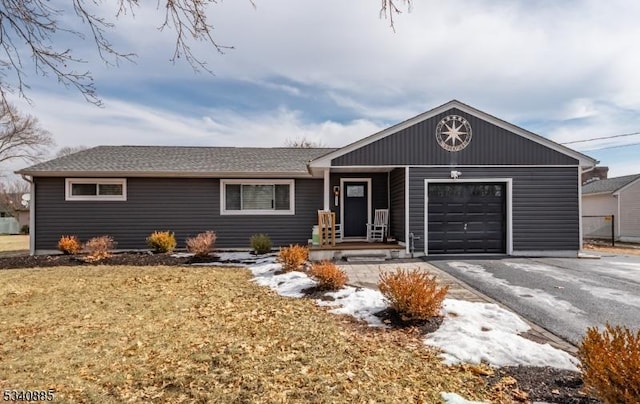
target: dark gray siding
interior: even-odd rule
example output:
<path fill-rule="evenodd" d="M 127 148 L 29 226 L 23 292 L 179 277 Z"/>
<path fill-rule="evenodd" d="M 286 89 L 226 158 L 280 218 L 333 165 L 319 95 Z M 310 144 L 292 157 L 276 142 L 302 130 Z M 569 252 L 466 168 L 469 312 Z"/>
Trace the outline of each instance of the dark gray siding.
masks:
<path fill-rule="evenodd" d="M 118 244 L 118 248 L 131 249 L 146 248 L 145 239 L 154 230 L 169 230 L 175 232 L 179 247 L 184 247 L 186 238 L 207 230 L 214 230 L 217 235 L 217 248 L 249 248 L 249 237 L 255 233 L 267 233 L 272 239 L 275 246 L 286 245 L 292 243 L 306 243 L 311 236 L 311 228 L 317 221 L 317 210 L 322 208 L 323 195 L 322 180 L 301 179 L 295 180 L 295 215 L 270 215 L 256 216 L 220 215 L 220 187 L 218 179 L 132 178 L 127 179 L 127 202 L 105 202 L 65 201 L 64 188 L 64 178 L 35 178 L 36 186 L 35 210 L 36 214 L 36 250 L 55 250 L 57 241 L 62 234 L 76 235 L 83 241 L 98 235 L 111 235 Z"/>
<path fill-rule="evenodd" d="M 577 165 L 577 160 L 547 147 L 501 128 L 474 116 L 454 108 L 443 113 L 332 160 L 332 166 L 371 165 Z M 448 152 L 439 146 L 435 138 L 435 129 L 440 120 L 451 113 L 465 117 L 471 125 L 473 134 L 471 142 L 466 148 L 458 152 Z"/>
<path fill-rule="evenodd" d="M 405 241 L 405 177 L 406 177 L 404 168 L 397 168 L 390 172 L 390 223 L 389 234 L 398 240 Z"/>
<path fill-rule="evenodd" d="M 371 178 L 372 194 L 372 216 L 375 209 L 388 209 L 388 173 L 365 173 L 349 174 L 343 173 L 341 174 L 331 174 L 330 179 L 330 189 L 333 190 L 333 186 L 340 186 L 340 178 L 353 178 L 362 179 Z M 331 210 L 336 213 L 336 223 L 342 223 L 340 215 L 340 207 L 335 205 L 333 195 L 330 202 Z"/>
<path fill-rule="evenodd" d="M 462 178 L 512 178 L 513 194 L 512 216 L 513 220 L 513 251 L 576 251 L 580 249 L 579 228 L 578 172 L 576 167 L 546 167 L 526 168 L 518 167 L 516 168 L 465 168 L 462 172 Z M 424 251 L 424 179 L 448 179 L 450 175 L 450 167 L 439 168 L 410 168 L 410 231 L 421 238 L 416 241 L 416 251 Z"/>

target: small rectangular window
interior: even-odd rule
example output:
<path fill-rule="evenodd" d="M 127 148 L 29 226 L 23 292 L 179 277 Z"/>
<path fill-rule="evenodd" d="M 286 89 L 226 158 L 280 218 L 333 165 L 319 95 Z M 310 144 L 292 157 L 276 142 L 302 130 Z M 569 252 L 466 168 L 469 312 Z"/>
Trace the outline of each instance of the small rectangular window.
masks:
<path fill-rule="evenodd" d="M 79 183 L 71 183 L 71 194 L 74 196 L 97 196 L 97 184 Z"/>
<path fill-rule="evenodd" d="M 294 214 L 294 180 L 221 180 L 221 214 L 253 214 L 257 215 L 264 214 Z"/>
<path fill-rule="evenodd" d="M 65 181 L 65 200 L 70 201 L 126 201 L 126 179 L 67 178 Z"/>
<path fill-rule="evenodd" d="M 347 197 L 364 197 L 365 195 L 364 196 L 365 187 L 362 185 L 347 185 Z"/>
<path fill-rule="evenodd" d="M 98 184 L 98 195 L 107 196 L 119 196 L 123 194 L 123 184 Z"/>

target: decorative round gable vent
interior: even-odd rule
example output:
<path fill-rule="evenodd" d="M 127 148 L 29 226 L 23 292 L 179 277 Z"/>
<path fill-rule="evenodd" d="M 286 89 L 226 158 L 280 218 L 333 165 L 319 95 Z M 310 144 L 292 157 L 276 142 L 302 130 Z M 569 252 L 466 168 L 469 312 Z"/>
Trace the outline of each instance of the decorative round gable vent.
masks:
<path fill-rule="evenodd" d="M 472 129 L 468 121 L 463 117 L 456 115 L 448 115 L 439 122 L 436 128 L 436 139 L 439 145 L 444 149 L 451 152 L 456 152 L 462 150 L 470 143 L 472 136 Z"/>

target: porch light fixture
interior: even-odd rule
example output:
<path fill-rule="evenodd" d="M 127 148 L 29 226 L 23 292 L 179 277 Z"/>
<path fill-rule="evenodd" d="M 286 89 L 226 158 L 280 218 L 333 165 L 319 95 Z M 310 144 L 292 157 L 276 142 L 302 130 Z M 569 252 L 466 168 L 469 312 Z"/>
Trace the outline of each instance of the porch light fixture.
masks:
<path fill-rule="evenodd" d="M 459 177 L 462 173 L 459 171 L 454 170 L 450 172 L 450 175 L 453 180 L 454 178 L 454 180 L 459 178 Z"/>

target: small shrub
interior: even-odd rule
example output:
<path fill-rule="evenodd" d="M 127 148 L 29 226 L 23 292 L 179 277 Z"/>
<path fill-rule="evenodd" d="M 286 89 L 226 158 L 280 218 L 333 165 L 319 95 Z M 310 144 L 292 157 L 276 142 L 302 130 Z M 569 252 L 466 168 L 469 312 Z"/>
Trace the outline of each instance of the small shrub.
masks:
<path fill-rule="evenodd" d="M 149 247 L 158 253 L 165 253 L 172 252 L 175 248 L 177 244 L 176 239 L 174 233 L 167 231 L 155 231 L 148 236 L 146 240 Z"/>
<path fill-rule="evenodd" d="M 435 276 L 431 277 L 426 273 L 417 270 L 407 271 L 399 268 L 394 272 L 384 272 L 380 274 L 380 280 L 378 284 L 380 291 L 389 302 L 391 308 L 409 319 L 416 320 L 424 320 L 438 315 L 445 297 L 448 290 L 448 286 L 438 287 Z"/>
<path fill-rule="evenodd" d="M 318 281 L 318 288 L 322 290 L 337 290 L 343 287 L 346 283 L 348 279 L 344 271 L 340 269 L 337 265 L 329 261 L 323 261 L 319 262 L 313 263 L 309 271 L 309 275 L 317 281 Z"/>
<path fill-rule="evenodd" d="M 581 362 L 582 377 L 587 388 L 592 394 L 606 403 L 640 403 L 640 329 L 634 335 L 630 329 L 618 326 L 614 327 L 608 324 L 601 334 L 597 327 L 589 328 L 579 347 L 578 356 Z"/>
<path fill-rule="evenodd" d="M 291 245 L 288 247 L 281 248 L 279 252 L 277 257 L 277 261 L 281 263 L 283 267 L 282 271 L 287 272 L 299 270 L 302 266 L 308 259 L 308 248 L 298 245 Z"/>
<path fill-rule="evenodd" d="M 196 236 L 192 238 L 187 239 L 186 242 L 188 252 L 193 253 L 197 257 L 206 257 L 210 254 L 213 249 L 216 239 L 215 233 L 211 231 L 206 231 L 208 232 L 200 233 Z"/>
<path fill-rule="evenodd" d="M 265 254 L 271 252 L 272 246 L 272 242 L 270 238 L 267 234 L 253 234 L 250 239 L 251 246 L 256 254 Z"/>
<path fill-rule="evenodd" d="M 67 255 L 74 255 L 80 252 L 82 248 L 82 246 L 79 240 L 76 236 L 67 236 L 63 235 L 59 240 L 57 246 L 60 251 Z"/>
<path fill-rule="evenodd" d="M 26 235 L 29 234 L 29 225 L 24 224 L 20 229 L 20 234 Z"/>
<path fill-rule="evenodd" d="M 84 246 L 88 253 L 87 260 L 92 261 L 97 261 L 101 260 L 110 256 L 110 251 L 114 249 L 116 245 L 116 243 L 111 236 L 104 235 L 104 236 L 95 237 L 87 241 Z"/>

